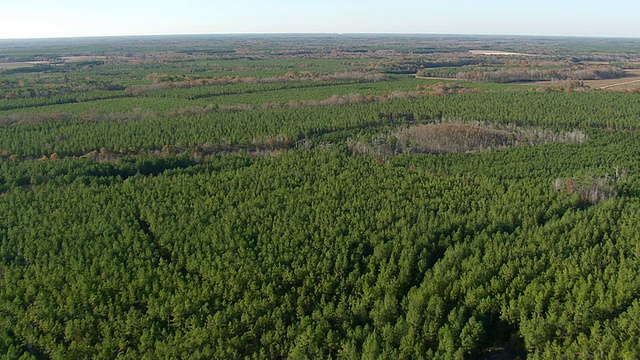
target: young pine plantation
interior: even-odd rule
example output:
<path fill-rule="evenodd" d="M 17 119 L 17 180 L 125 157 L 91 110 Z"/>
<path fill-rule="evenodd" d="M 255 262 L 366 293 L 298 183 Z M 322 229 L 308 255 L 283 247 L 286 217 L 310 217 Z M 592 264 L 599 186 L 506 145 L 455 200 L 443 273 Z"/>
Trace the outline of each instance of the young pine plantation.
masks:
<path fill-rule="evenodd" d="M 144 359 L 167 358 L 222 359 L 464 359 L 640 358 L 640 94 L 632 81 L 640 65 L 638 40 L 413 36 L 290 36 L 213 36 L 0 41 L 0 355 L 7 359 Z M 590 81 L 616 81 L 624 87 L 589 86 Z"/>

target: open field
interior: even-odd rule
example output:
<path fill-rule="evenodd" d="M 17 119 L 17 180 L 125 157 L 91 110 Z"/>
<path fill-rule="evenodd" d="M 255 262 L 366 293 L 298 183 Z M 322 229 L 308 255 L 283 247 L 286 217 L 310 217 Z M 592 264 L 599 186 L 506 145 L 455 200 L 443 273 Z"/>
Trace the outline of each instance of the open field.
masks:
<path fill-rule="evenodd" d="M 51 61 L 24 61 L 4 62 L 0 61 L 0 71 L 7 70 L 32 67 L 36 65 L 42 65 L 51 64 Z M 55 61 L 58 65 L 62 63 L 72 63 L 92 61 L 102 61 L 107 59 L 107 56 L 65 56 L 60 58 L 61 61 Z M 118 59 L 128 59 L 125 57 L 118 57 Z"/>
<path fill-rule="evenodd" d="M 60 58 L 65 62 L 78 62 L 95 61 L 99 61 L 107 59 L 107 56 L 93 56 L 81 55 L 78 55 L 74 56 L 64 56 Z"/>
<path fill-rule="evenodd" d="M 536 55 L 523 53 L 513 52 L 502 51 L 490 50 L 471 50 L 469 52 L 472 54 L 477 55 L 481 55 L 502 56 L 534 56 Z"/>
<path fill-rule="evenodd" d="M 27 61 L 25 62 L 0 62 L 0 70 L 6 70 L 20 68 L 29 67 L 33 67 L 34 65 L 47 64 L 50 62 L 46 61 Z"/>
<path fill-rule="evenodd" d="M 619 79 L 595 80 L 588 80 L 584 81 L 586 85 L 592 88 L 597 89 L 620 90 L 624 90 L 640 88 L 640 70 L 625 70 L 625 76 Z"/>
<path fill-rule="evenodd" d="M 602 85 L 593 85 L 591 86 L 596 86 L 597 89 L 601 89 L 622 90 L 635 89 L 640 88 L 640 77 L 639 77 L 635 80 L 631 80 L 623 82 L 618 83 L 618 82 L 610 84 Z"/>
<path fill-rule="evenodd" d="M 19 68 L 25 67 L 29 67 L 33 66 L 33 64 L 26 62 L 0 62 L 0 70 L 14 69 Z"/>

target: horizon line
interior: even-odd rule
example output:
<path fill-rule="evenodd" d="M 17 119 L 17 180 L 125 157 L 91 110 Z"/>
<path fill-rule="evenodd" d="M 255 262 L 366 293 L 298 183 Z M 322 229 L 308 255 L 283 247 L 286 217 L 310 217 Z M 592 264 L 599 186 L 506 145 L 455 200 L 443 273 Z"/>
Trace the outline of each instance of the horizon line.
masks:
<path fill-rule="evenodd" d="M 95 39 L 136 38 L 151 37 L 210 36 L 317 36 L 436 36 L 467 37 L 471 36 L 486 37 L 529 37 L 552 38 L 605 39 L 630 39 L 640 40 L 640 36 L 608 35 L 568 35 L 546 34 L 528 34 L 486 33 L 452 33 L 386 32 L 279 32 L 236 32 L 234 33 L 174 33 L 152 34 L 126 34 L 104 35 L 68 36 L 42 37 L 28 37 L 0 38 L 0 41 L 20 41 L 49 40 Z"/>

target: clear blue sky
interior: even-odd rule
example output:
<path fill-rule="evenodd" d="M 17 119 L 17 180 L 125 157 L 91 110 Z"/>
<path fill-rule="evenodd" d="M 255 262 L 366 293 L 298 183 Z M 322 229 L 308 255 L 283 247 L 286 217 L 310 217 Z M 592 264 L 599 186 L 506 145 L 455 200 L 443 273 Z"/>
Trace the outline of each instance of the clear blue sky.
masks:
<path fill-rule="evenodd" d="M 286 0 L 263 1 L 255 0 L 183 0 L 179 1 L 157 0 L 111 0 L 105 1 L 81 0 L 0 0 L 0 39 L 13 38 L 169 34 L 268 33 L 419 33 L 452 34 L 496 34 L 640 37 L 640 2 L 628 0 L 595 1 L 591 0 L 539 0 L 535 1 L 523 0 L 437 0 L 385 0 L 324 1 Z"/>

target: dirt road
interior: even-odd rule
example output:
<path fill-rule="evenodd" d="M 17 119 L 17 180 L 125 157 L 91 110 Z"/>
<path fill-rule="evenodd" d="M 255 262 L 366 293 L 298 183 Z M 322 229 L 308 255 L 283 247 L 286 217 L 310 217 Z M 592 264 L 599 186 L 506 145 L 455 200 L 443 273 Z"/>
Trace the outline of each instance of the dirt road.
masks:
<path fill-rule="evenodd" d="M 598 89 L 606 89 L 628 85 L 639 83 L 640 83 L 640 79 L 636 79 L 636 80 L 629 81 L 618 83 L 611 84 L 599 87 L 596 88 Z"/>

